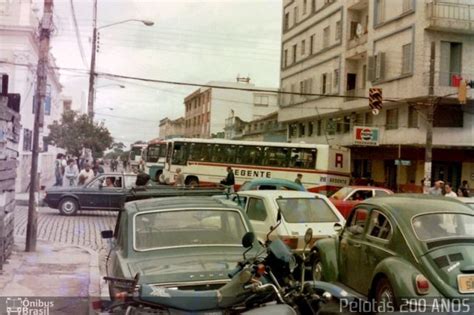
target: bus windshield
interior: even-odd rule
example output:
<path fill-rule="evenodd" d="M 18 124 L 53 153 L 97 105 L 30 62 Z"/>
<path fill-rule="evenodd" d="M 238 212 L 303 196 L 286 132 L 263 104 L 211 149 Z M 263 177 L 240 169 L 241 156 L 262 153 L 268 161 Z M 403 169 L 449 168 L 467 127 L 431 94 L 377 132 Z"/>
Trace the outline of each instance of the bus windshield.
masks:
<path fill-rule="evenodd" d="M 156 144 L 152 145 L 149 145 L 147 149 L 147 155 L 146 162 L 150 162 L 154 163 L 158 161 L 160 157 L 165 157 L 166 155 L 166 144 Z"/>

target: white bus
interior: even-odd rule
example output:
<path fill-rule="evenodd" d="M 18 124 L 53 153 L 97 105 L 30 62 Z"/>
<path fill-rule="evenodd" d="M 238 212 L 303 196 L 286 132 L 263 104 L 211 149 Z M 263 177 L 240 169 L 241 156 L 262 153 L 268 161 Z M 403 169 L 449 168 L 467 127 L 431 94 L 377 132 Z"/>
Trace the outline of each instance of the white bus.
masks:
<path fill-rule="evenodd" d="M 143 150 L 147 148 L 147 144 L 133 144 L 132 143 L 131 148 L 129 155 L 129 164 L 130 168 L 133 172 L 137 172 L 142 164 L 143 157 L 142 159 Z"/>
<path fill-rule="evenodd" d="M 314 144 L 243 141 L 239 141 L 220 139 L 183 139 L 167 139 L 168 145 L 164 175 L 170 182 L 174 182 L 177 168 L 181 168 L 187 185 L 194 185 L 219 184 L 227 175 L 226 167 L 231 166 L 235 175 L 236 189 L 245 182 L 257 178 L 272 178 L 285 179 L 293 181 L 299 173 L 303 175 L 302 183 L 309 191 L 324 193 L 337 190 L 344 186 L 349 185 L 350 175 L 350 152 L 348 148 L 338 147 L 321 144 Z"/>
<path fill-rule="evenodd" d="M 143 154 L 145 162 L 145 167 L 144 171 L 153 179 L 161 174 L 165 164 L 167 144 L 165 140 L 159 139 L 154 139 L 148 142 L 147 147 Z"/>

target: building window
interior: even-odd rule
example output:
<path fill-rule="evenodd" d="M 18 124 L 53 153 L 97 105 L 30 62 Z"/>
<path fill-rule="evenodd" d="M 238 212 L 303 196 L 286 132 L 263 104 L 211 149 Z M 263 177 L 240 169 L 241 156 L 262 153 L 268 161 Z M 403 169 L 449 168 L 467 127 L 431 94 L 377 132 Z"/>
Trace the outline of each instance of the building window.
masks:
<path fill-rule="evenodd" d="M 301 55 L 303 56 L 305 53 L 306 45 L 306 41 L 304 40 L 302 40 L 301 45 Z"/>
<path fill-rule="evenodd" d="M 294 124 L 290 124 L 288 125 L 289 131 L 289 138 L 294 138 L 296 135 L 296 127 L 298 127 Z"/>
<path fill-rule="evenodd" d="M 310 43 L 309 50 L 309 54 L 312 55 L 314 51 L 313 48 L 314 50 L 314 40 L 315 36 L 314 34 L 310 36 Z"/>
<path fill-rule="evenodd" d="M 334 86 L 336 89 L 339 85 L 339 69 L 335 69 L 334 72 Z"/>
<path fill-rule="evenodd" d="M 326 133 L 329 135 L 335 135 L 336 129 L 336 123 L 334 119 L 333 118 L 329 118 L 327 121 L 326 126 Z"/>
<path fill-rule="evenodd" d="M 314 124 L 311 120 L 308 124 L 308 135 L 309 137 L 313 135 Z"/>
<path fill-rule="evenodd" d="M 445 86 L 453 86 L 458 76 L 460 76 L 462 72 L 462 43 L 448 42 L 442 41 L 440 49 L 440 71 L 439 84 Z"/>
<path fill-rule="evenodd" d="M 48 147 L 48 142 L 46 141 L 47 137 L 43 137 L 43 147 L 42 152 L 48 152 L 49 146 Z"/>
<path fill-rule="evenodd" d="M 381 23 L 384 22 L 385 18 L 385 0 L 377 0 L 375 1 L 376 11 L 376 15 L 375 17 L 376 25 Z"/>
<path fill-rule="evenodd" d="M 463 128 L 463 112 L 462 105 L 441 105 L 435 108 L 433 126 L 436 127 L 446 127 Z"/>
<path fill-rule="evenodd" d="M 303 0 L 303 14 L 306 14 L 307 12 L 307 0 Z"/>
<path fill-rule="evenodd" d="M 362 70 L 362 77 L 361 88 L 364 89 L 366 88 L 367 74 L 367 66 L 365 65 L 363 65 Z"/>
<path fill-rule="evenodd" d="M 289 25 L 290 15 L 289 17 L 290 13 L 288 12 L 286 13 L 285 14 L 284 25 L 284 29 L 287 30 L 289 29 Z"/>
<path fill-rule="evenodd" d="M 294 45 L 293 46 L 293 52 L 292 50 L 293 58 L 293 63 L 296 63 L 297 57 L 297 44 L 296 44 Z"/>
<path fill-rule="evenodd" d="M 403 12 L 411 11 L 413 8 L 413 0 L 403 0 L 402 8 Z"/>
<path fill-rule="evenodd" d="M 254 104 L 257 106 L 268 106 L 269 104 L 269 96 L 265 95 L 255 95 L 254 98 Z"/>
<path fill-rule="evenodd" d="M 344 116 L 343 121 L 343 133 L 348 133 L 350 132 L 350 128 L 351 124 L 350 116 Z"/>
<path fill-rule="evenodd" d="M 297 24 L 298 22 L 298 9 L 297 5 L 294 9 L 294 24 Z"/>
<path fill-rule="evenodd" d="M 317 122 L 317 136 L 321 136 L 322 134 L 322 122 L 323 121 L 319 120 Z"/>
<path fill-rule="evenodd" d="M 284 67 L 287 67 L 288 65 L 288 51 L 286 48 L 284 51 Z"/>
<path fill-rule="evenodd" d="M 321 94 L 326 94 L 327 92 L 327 75 L 325 72 L 323 75 L 322 73 L 321 88 Z"/>
<path fill-rule="evenodd" d="M 312 12 L 314 13 L 316 10 L 316 0 L 312 0 Z"/>
<path fill-rule="evenodd" d="M 306 127 L 304 123 L 300 123 L 299 126 L 299 137 L 304 137 L 305 135 L 305 128 L 306 130 L 305 126 Z"/>
<path fill-rule="evenodd" d="M 291 95 L 290 93 L 290 104 L 294 104 L 295 98 L 295 94 L 294 94 L 296 89 L 295 84 L 291 84 L 290 91 Z"/>
<path fill-rule="evenodd" d="M 406 74 L 411 73 L 412 69 L 411 70 L 412 62 L 412 45 L 411 43 L 402 46 L 402 74 Z"/>
<path fill-rule="evenodd" d="M 418 113 L 415 107 L 416 106 L 409 106 L 408 109 L 408 128 L 418 128 Z"/>
<path fill-rule="evenodd" d="M 373 114 L 370 112 L 366 112 L 368 113 L 365 113 L 364 121 L 364 125 L 367 126 L 372 126 L 373 124 Z"/>
<path fill-rule="evenodd" d="M 32 145 L 32 131 L 28 129 L 23 129 L 23 151 L 31 151 Z"/>
<path fill-rule="evenodd" d="M 330 34 L 330 27 L 329 26 L 325 28 L 324 27 L 323 34 L 323 48 L 325 48 L 329 46 Z"/>
<path fill-rule="evenodd" d="M 300 94 L 306 93 L 305 92 L 305 83 L 304 81 L 300 81 Z"/>
<path fill-rule="evenodd" d="M 364 124 L 364 114 L 360 113 L 357 113 L 355 116 L 355 120 L 354 122 L 355 126 L 363 126 Z"/>
<path fill-rule="evenodd" d="M 336 22 L 336 29 L 335 36 L 335 40 L 338 41 L 341 39 L 342 33 L 342 25 L 340 20 Z"/>
<path fill-rule="evenodd" d="M 398 109 L 388 109 L 386 112 L 386 130 L 389 130 L 398 129 Z"/>

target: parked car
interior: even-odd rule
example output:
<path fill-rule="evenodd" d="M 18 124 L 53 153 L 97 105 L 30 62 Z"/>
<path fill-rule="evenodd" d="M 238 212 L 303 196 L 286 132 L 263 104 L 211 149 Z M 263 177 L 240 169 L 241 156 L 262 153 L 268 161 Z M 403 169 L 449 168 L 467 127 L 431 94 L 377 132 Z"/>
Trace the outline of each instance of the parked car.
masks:
<path fill-rule="evenodd" d="M 43 200 L 50 208 L 59 209 L 60 213 L 64 215 L 73 215 L 80 210 L 119 210 L 123 208 L 125 202 L 143 199 L 163 197 L 193 195 L 206 196 L 210 196 L 223 193 L 223 189 L 214 188 L 210 187 L 206 188 L 195 188 L 177 187 L 166 185 L 159 185 L 137 186 L 137 174 L 117 173 L 111 173 L 107 174 L 102 174 L 96 177 L 89 183 L 85 185 L 74 187 L 52 187 L 46 190 L 44 200 Z"/>
<path fill-rule="evenodd" d="M 284 190 L 303 191 L 307 191 L 303 186 L 292 181 L 287 180 L 283 179 L 270 179 L 260 178 L 258 179 L 254 179 L 246 182 L 239 188 L 239 192 L 245 191 L 256 190 Z"/>
<path fill-rule="evenodd" d="M 474 211 L 474 197 L 458 197 L 458 201 L 459 200 L 463 202 L 473 209 Z"/>
<path fill-rule="evenodd" d="M 206 197 L 175 197 L 128 202 L 119 214 L 114 232 L 110 231 L 102 231 L 103 238 L 113 238 L 115 242 L 107 262 L 108 276 L 123 278 L 132 278 L 140 272 L 140 283 L 156 284 L 161 287 L 198 290 L 218 288 L 229 281 L 228 274 L 242 258 L 245 250 L 241 244 L 242 236 L 253 229 L 242 209 L 225 201 Z M 109 287 L 112 298 L 118 288 Z M 261 249 L 257 243 L 255 253 Z"/>
<path fill-rule="evenodd" d="M 312 228 L 313 232 L 313 238 L 310 243 L 310 248 L 317 239 L 329 237 L 337 234 L 335 228 L 341 228 L 345 223 L 344 218 L 324 195 L 307 192 L 291 191 L 246 191 L 239 194 L 232 200 L 243 208 L 250 221 L 258 239 L 264 243 L 271 226 L 275 226 L 279 210 L 281 210 L 282 216 L 281 223 L 275 231 L 270 235 L 270 239 L 281 238 L 294 252 L 301 252 L 304 247 L 304 234 L 308 228 Z M 311 264 L 314 262 L 309 258 Z"/>
<path fill-rule="evenodd" d="M 347 186 L 342 188 L 335 193 L 330 197 L 330 200 L 336 207 L 345 218 L 347 218 L 352 208 L 356 205 L 364 200 L 372 197 L 389 195 L 394 193 L 391 190 L 379 187 L 367 186 Z"/>
<path fill-rule="evenodd" d="M 409 305 L 420 303 L 434 303 L 435 298 L 474 298 L 474 215 L 471 209 L 455 198 L 419 195 L 396 195 L 372 198 L 357 205 L 352 211 L 343 230 L 338 237 L 320 240 L 315 244 L 319 255 L 319 279 L 326 281 L 339 283 L 356 293 L 405 311 Z"/>

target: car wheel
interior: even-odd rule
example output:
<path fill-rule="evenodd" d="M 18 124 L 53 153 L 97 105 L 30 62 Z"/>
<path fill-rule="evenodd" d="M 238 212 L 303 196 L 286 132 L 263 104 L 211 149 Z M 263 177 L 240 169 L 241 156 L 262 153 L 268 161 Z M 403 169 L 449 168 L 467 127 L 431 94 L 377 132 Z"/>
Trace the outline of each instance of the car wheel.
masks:
<path fill-rule="evenodd" d="M 376 304 L 377 306 L 377 310 L 390 310 L 397 310 L 397 304 L 395 294 L 390 282 L 387 278 L 383 278 L 378 281 L 376 288 L 375 295 Z"/>
<path fill-rule="evenodd" d="M 186 185 L 187 185 L 191 187 L 195 187 L 199 186 L 199 182 L 198 178 L 194 177 L 193 177 L 189 179 L 188 178 Z"/>
<path fill-rule="evenodd" d="M 62 199 L 59 205 L 59 210 L 61 214 L 69 216 L 76 214 L 76 213 L 79 209 L 79 207 L 78 202 L 73 198 L 67 197 Z"/>
<path fill-rule="evenodd" d="M 311 280 L 314 281 L 323 281 L 322 264 L 320 259 L 318 253 L 314 252 L 313 254 L 313 258 L 311 260 Z"/>

